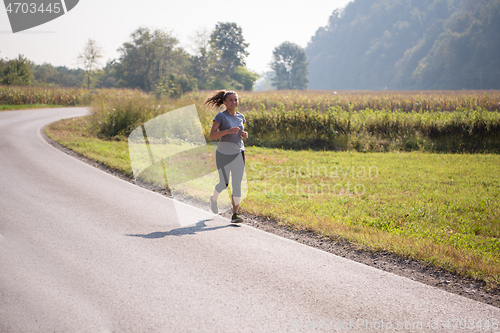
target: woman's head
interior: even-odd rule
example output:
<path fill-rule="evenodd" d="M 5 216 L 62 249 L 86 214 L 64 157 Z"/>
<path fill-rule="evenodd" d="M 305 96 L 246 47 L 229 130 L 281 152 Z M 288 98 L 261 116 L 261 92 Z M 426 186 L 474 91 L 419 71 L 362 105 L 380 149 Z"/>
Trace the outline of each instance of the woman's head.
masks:
<path fill-rule="evenodd" d="M 236 100 L 238 96 L 236 92 L 231 90 L 221 90 L 216 92 L 213 96 L 209 97 L 204 104 L 208 104 L 209 105 L 218 107 L 222 106 L 229 96 L 236 96 Z"/>

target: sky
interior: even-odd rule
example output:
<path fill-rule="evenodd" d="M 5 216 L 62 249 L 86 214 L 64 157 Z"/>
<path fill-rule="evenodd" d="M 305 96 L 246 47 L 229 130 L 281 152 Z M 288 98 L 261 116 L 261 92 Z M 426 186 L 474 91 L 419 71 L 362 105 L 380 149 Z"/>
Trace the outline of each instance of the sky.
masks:
<path fill-rule="evenodd" d="M 119 58 L 118 48 L 128 41 L 132 32 L 140 27 L 145 27 L 170 31 L 188 51 L 191 44 L 191 36 L 198 31 L 205 30 L 212 31 L 218 22 L 235 22 L 241 27 L 245 41 L 250 44 L 247 50 L 250 54 L 245 61 L 249 69 L 258 73 L 262 73 L 270 70 L 269 66 L 274 48 L 286 41 L 293 42 L 305 48 L 318 28 L 327 25 L 328 19 L 335 9 L 344 7 L 352 0 L 310 0 L 293 4 L 291 2 L 267 0 L 241 1 L 237 0 L 221 2 L 194 0 L 172 1 L 144 0 L 80 0 L 76 7 L 59 18 L 34 28 L 13 34 L 5 7 L 0 4 L 0 58 L 12 59 L 21 54 L 37 64 L 49 63 L 55 66 L 79 67 L 78 58 L 88 40 L 93 38 L 103 50 L 102 64 L 109 60 Z"/>

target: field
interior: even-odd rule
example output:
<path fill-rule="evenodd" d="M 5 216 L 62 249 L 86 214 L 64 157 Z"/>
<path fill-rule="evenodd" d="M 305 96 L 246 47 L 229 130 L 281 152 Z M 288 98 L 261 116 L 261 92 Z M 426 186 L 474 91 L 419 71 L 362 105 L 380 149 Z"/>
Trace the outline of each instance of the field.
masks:
<path fill-rule="evenodd" d="M 339 91 L 287 91 L 247 92 L 239 92 L 240 98 L 239 110 L 244 112 L 253 111 L 267 111 L 280 110 L 289 111 L 303 109 L 314 110 L 320 113 L 326 113 L 333 108 L 349 111 L 359 111 L 367 109 L 412 112 L 429 111 L 433 112 L 483 109 L 489 111 L 498 111 L 500 107 L 500 91 Z M 118 89 L 107 89 L 91 90 L 79 88 L 27 87 L 0 85 L 0 105 L 16 105 L 45 104 L 70 106 L 75 105 L 88 105 L 94 100 L 118 96 L 129 97 L 134 93 L 145 97 L 146 95 L 137 91 Z M 209 92 L 205 91 L 197 91 L 182 96 L 180 101 L 196 103 L 197 107 L 202 105 Z"/>
<path fill-rule="evenodd" d="M 473 110 L 481 108 L 490 111 L 500 110 L 500 91 L 494 91 L 275 91 L 273 92 L 244 92 L 240 94 L 241 100 L 240 106 L 243 111 L 260 110 L 283 110 L 287 111 L 301 109 L 309 109 L 324 113 L 328 112 L 331 108 L 339 108 L 345 111 L 359 111 L 367 109 L 410 112 L 429 111 L 455 111 L 463 109 Z M 191 94 L 202 99 L 206 96 L 206 92 Z"/>
<path fill-rule="evenodd" d="M 126 96 L 132 93 L 128 90 L 108 89 L 92 90 L 77 88 L 55 88 L 11 86 L 0 85 L 0 110 L 10 109 L 39 107 L 44 106 L 87 106 L 91 104 L 93 100 L 109 98 L 113 96 Z"/>
<path fill-rule="evenodd" d="M 500 243 L 500 177 L 496 171 L 500 161 L 500 156 L 493 155 L 401 153 L 367 154 L 352 152 L 318 152 L 260 148 L 253 148 L 248 151 L 248 168 L 249 186 L 252 190 L 245 203 L 245 209 L 250 213 L 271 218 L 296 227 L 311 230 L 328 237 L 345 239 L 372 250 L 387 251 L 423 260 L 465 275 L 498 283 Z"/>
<path fill-rule="evenodd" d="M 460 94 L 448 92 L 402 94 L 393 92 L 369 93 L 290 92 L 241 93 L 239 110 L 244 113 L 247 121 L 246 128 L 250 135 L 246 145 L 278 148 L 297 149 L 331 150 L 338 151 L 353 150 L 361 152 L 414 151 L 436 152 L 500 153 L 500 96 L 500 92 L 469 92 Z M 95 135 L 102 138 L 125 137 L 140 124 L 165 112 L 192 104 L 196 105 L 207 141 L 213 116 L 218 112 L 202 105 L 209 92 L 197 92 L 184 96 L 180 99 L 158 101 L 153 98 L 148 98 L 138 93 L 125 98 L 94 102 L 90 128 Z M 436 108 L 430 111 L 429 104 Z M 395 110 L 395 105 L 403 107 Z"/>
<path fill-rule="evenodd" d="M 419 151 L 429 152 L 500 153 L 500 91 L 433 92 L 380 92 L 281 91 L 263 93 L 241 92 L 239 110 L 245 113 L 247 120 L 247 131 L 251 134 L 246 144 L 264 147 L 344 151 L 353 150 L 360 152 Z M 193 103 L 197 108 L 207 139 L 212 119 L 217 110 L 211 110 L 202 104 L 209 92 L 196 92 L 188 94 L 177 100 L 158 100 L 139 91 L 111 89 L 93 90 L 70 88 L 48 88 L 0 86 L 0 110 L 55 106 L 92 106 L 92 115 L 89 128 L 95 136 L 102 138 L 126 137 L 135 128 L 146 121 L 168 111 Z"/>
<path fill-rule="evenodd" d="M 326 237 L 347 240 L 361 247 L 377 251 L 388 251 L 436 265 L 468 277 L 486 281 L 491 288 L 500 285 L 500 175 L 498 171 L 500 155 L 487 153 L 496 149 L 495 142 L 487 141 L 498 136 L 499 113 L 490 106 L 480 105 L 481 98 L 498 99 L 498 92 L 475 92 L 476 100 L 470 91 L 468 97 L 458 94 L 454 103 L 450 93 L 444 93 L 442 106 L 457 106 L 448 110 L 416 111 L 366 109 L 342 111 L 338 105 L 316 111 L 319 118 L 332 113 L 339 122 L 350 114 L 349 134 L 337 139 L 346 146 L 295 150 L 265 147 L 266 142 L 260 142 L 260 147 L 247 142 L 247 161 L 248 195 L 242 205 L 243 212 L 268 217 L 298 229 L 312 230 Z M 102 101 L 94 104 L 93 115 L 85 119 L 63 121 L 46 129 L 55 140 L 78 152 L 131 175 L 130 161 L 126 138 L 136 124 L 169 110 L 191 104 L 196 104 L 204 128 L 208 127 L 215 111 L 202 106 L 202 93 L 186 96 L 179 100 L 156 102 L 140 96 L 132 96 L 128 99 Z M 307 131 L 313 131 L 319 123 L 305 119 L 302 123 L 297 115 L 309 113 L 300 106 L 287 108 L 267 106 L 255 111 L 253 103 L 272 102 L 273 94 L 279 94 L 284 101 L 297 104 L 300 99 L 323 99 L 325 93 L 307 93 L 302 98 L 298 92 L 240 94 L 242 113 L 246 107 L 243 100 L 253 98 L 250 111 L 244 111 L 249 123 L 249 132 L 255 134 L 258 129 L 250 130 L 255 119 L 277 119 L 293 115 L 298 127 L 308 124 Z M 411 129 L 460 127 L 469 129 L 451 137 L 458 143 L 471 138 L 478 139 L 480 144 L 464 148 L 461 153 L 443 153 L 457 148 L 449 145 L 438 149 L 423 145 L 410 147 L 398 145 L 396 139 L 402 136 L 401 123 Z M 370 140 L 363 139 L 365 144 L 373 139 L 390 141 L 383 153 L 369 153 L 348 143 L 357 132 L 369 136 L 367 115 L 371 115 L 371 123 L 385 129 L 385 137 L 371 136 Z M 464 107 L 458 101 L 468 99 L 474 102 L 472 107 Z M 371 93 L 381 101 L 390 99 L 389 95 Z M 353 93 L 354 99 L 369 101 L 368 96 Z M 283 129 L 275 128 L 273 134 L 278 137 Z M 421 138 L 436 141 L 426 133 Z M 387 126 L 397 119 L 398 126 Z"/>

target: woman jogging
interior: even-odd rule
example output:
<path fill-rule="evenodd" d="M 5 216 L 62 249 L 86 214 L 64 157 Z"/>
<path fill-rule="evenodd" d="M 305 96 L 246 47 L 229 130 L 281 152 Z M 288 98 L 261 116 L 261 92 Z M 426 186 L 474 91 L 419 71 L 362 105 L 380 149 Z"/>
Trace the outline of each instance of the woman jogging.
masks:
<path fill-rule="evenodd" d="M 243 138 L 248 138 L 248 134 L 244 129 L 245 117 L 240 113 L 236 111 L 238 104 L 238 94 L 234 91 L 228 91 L 222 90 L 217 92 L 212 96 L 208 98 L 205 104 L 218 107 L 225 105 L 226 110 L 218 113 L 213 120 L 213 125 L 210 132 L 210 140 L 220 139 L 216 152 L 216 164 L 219 175 L 219 182 L 215 187 L 213 194 L 210 198 L 211 209 L 214 214 L 218 214 L 217 200 L 220 193 L 227 188 L 230 174 L 232 179 L 232 207 L 233 213 L 231 223 L 240 223 L 243 221 L 238 212 L 241 199 L 241 184 L 243 177 L 245 163 Z"/>

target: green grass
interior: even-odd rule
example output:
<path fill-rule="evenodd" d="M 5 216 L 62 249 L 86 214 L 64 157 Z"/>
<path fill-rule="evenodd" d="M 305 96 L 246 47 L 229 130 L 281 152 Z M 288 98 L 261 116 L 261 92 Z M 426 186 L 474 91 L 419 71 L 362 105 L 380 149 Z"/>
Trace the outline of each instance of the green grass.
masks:
<path fill-rule="evenodd" d="M 500 175 L 498 171 L 500 156 L 485 154 L 431 154 L 418 152 L 362 153 L 355 152 L 299 151 L 253 147 L 247 147 L 247 161 L 248 195 L 242 206 L 243 212 L 268 217 L 295 228 L 310 230 L 327 237 L 347 240 L 363 248 L 379 251 L 387 251 L 427 262 L 471 278 L 483 280 L 493 287 L 500 285 Z M 90 158 L 131 175 L 127 141 L 110 141 L 93 138 L 86 134 L 84 119 L 61 121 L 48 127 L 46 133 L 56 141 Z"/>
<path fill-rule="evenodd" d="M 58 105 L 40 104 L 32 104 L 28 105 L 0 105 L 0 111 L 16 110 L 33 109 L 48 108 L 65 107 L 63 106 Z"/>
<path fill-rule="evenodd" d="M 87 124 L 85 118 L 78 118 L 76 119 L 68 119 L 57 122 L 50 125 L 46 128 L 45 133 L 52 139 L 62 145 L 69 148 L 78 153 L 91 159 L 99 162 L 109 167 L 120 171 L 129 176 L 133 177 L 128 150 L 128 141 L 104 140 L 89 136 L 86 128 Z"/>
<path fill-rule="evenodd" d="M 266 216 L 301 229 L 308 229 L 329 237 L 346 239 L 366 248 L 379 251 L 388 251 L 432 263 L 458 273 L 495 284 L 500 282 L 500 177 L 498 173 L 499 155 L 436 154 L 412 153 L 380 153 L 289 151 L 277 149 L 254 148 L 247 151 L 248 163 L 249 195 L 244 206 L 249 213 Z"/>

